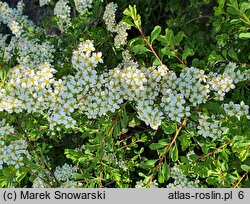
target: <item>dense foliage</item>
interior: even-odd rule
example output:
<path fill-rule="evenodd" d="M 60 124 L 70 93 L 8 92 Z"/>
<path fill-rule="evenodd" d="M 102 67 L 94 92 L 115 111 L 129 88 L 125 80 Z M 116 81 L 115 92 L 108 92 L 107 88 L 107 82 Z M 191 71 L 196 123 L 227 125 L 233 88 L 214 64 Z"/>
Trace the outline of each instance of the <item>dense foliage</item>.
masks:
<path fill-rule="evenodd" d="M 250 2 L 246 0 L 169 0 L 126 1 L 122 0 L 114 2 L 98 0 L 39 0 L 36 4 L 48 12 L 41 21 L 32 22 L 31 17 L 24 14 L 25 8 L 23 1 L 18 2 L 16 8 L 12 8 L 6 3 L 0 0 L 0 22 L 5 28 L 0 36 L 0 187 L 170 187 L 250 187 L 249 173 L 250 169 L 250 117 L 249 113 L 250 97 L 250 51 L 249 47 L 250 31 Z"/>

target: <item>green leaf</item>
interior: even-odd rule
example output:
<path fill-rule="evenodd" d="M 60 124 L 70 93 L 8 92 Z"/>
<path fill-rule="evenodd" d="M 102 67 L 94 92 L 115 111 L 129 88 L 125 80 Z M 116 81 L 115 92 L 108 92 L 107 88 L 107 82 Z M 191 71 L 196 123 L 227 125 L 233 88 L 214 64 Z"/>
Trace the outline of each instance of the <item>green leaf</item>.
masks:
<path fill-rule="evenodd" d="M 160 183 L 164 183 L 164 179 L 165 180 L 161 167 L 158 171 L 158 182 Z"/>
<path fill-rule="evenodd" d="M 167 37 L 163 35 L 159 35 L 157 38 L 158 42 L 159 40 L 163 46 L 168 46 L 168 42 Z"/>
<path fill-rule="evenodd" d="M 199 156 L 195 154 L 192 154 L 188 156 L 189 159 L 193 161 L 195 161 L 199 159 L 200 157 Z"/>
<path fill-rule="evenodd" d="M 240 5 L 240 12 L 242 13 L 246 12 L 245 11 L 250 9 L 250 2 L 242 2 Z"/>
<path fill-rule="evenodd" d="M 126 109 L 124 109 L 124 112 L 123 110 L 122 115 L 123 118 L 124 119 L 120 120 L 124 122 L 124 126 L 127 127 L 129 120 Z M 124 128 L 124 127 L 123 126 L 123 128 Z"/>
<path fill-rule="evenodd" d="M 227 162 L 223 162 L 221 166 L 222 171 L 224 171 L 224 172 L 228 171 L 228 163 Z"/>
<path fill-rule="evenodd" d="M 23 179 L 25 179 L 23 178 L 27 175 L 28 171 L 27 169 L 23 169 L 22 171 L 17 173 L 17 177 L 16 178 L 17 182 L 19 182 Z"/>
<path fill-rule="evenodd" d="M 222 50 L 222 55 L 226 60 L 227 58 L 227 51 L 226 50 Z"/>
<path fill-rule="evenodd" d="M 250 37 L 250 33 L 249 32 L 247 33 L 240 33 L 239 36 L 240 39 L 249 39 Z"/>
<path fill-rule="evenodd" d="M 229 22 L 233 25 L 235 24 L 239 24 L 243 21 L 240 19 L 233 19 Z"/>
<path fill-rule="evenodd" d="M 196 113 L 192 113 L 190 116 L 190 117 L 193 121 L 198 122 L 199 118 L 199 115 Z"/>
<path fill-rule="evenodd" d="M 113 133 L 113 137 L 114 135 L 115 137 L 119 135 L 120 135 L 121 131 L 121 127 L 119 123 L 116 123 L 114 127 Z"/>
<path fill-rule="evenodd" d="M 146 162 L 142 162 L 141 165 L 142 168 L 147 169 L 153 167 L 158 160 L 159 159 L 156 159 L 152 160 L 147 160 Z"/>
<path fill-rule="evenodd" d="M 174 39 L 175 39 L 175 45 L 179 45 L 185 35 L 184 36 L 184 32 L 180 31 L 181 32 L 178 32 Z"/>
<path fill-rule="evenodd" d="M 130 26 L 135 26 L 130 17 L 126 16 L 122 19 L 122 21 Z"/>
<path fill-rule="evenodd" d="M 137 14 L 137 12 L 136 5 L 133 6 L 133 8 L 130 4 L 129 7 L 130 8 L 125 9 L 123 13 L 123 14 L 128 16 L 132 18 L 134 22 L 134 25 L 138 28 L 142 27 L 141 26 L 141 18 L 139 14 Z M 129 25 L 133 25 L 131 24 L 133 23 L 126 20 Z"/>
<path fill-rule="evenodd" d="M 221 114 L 225 115 L 225 111 L 221 106 L 219 103 L 212 101 L 210 101 L 206 103 L 205 107 L 213 113 L 217 114 Z"/>
<path fill-rule="evenodd" d="M 186 133 L 183 134 L 178 137 L 179 142 L 180 140 L 181 145 L 181 149 L 184 151 L 190 146 L 192 142 L 191 141 L 190 136 Z"/>
<path fill-rule="evenodd" d="M 131 39 L 128 43 L 129 46 L 132 47 L 138 44 L 139 44 L 143 45 L 145 42 L 141 36 L 138 36 L 138 37 Z"/>
<path fill-rule="evenodd" d="M 188 56 L 192 56 L 194 54 L 192 50 L 190 48 L 186 48 L 183 53 L 182 55 L 182 59 L 186 59 Z"/>
<path fill-rule="evenodd" d="M 232 47 L 228 52 L 228 55 L 234 60 L 239 61 L 237 54 L 233 49 Z"/>
<path fill-rule="evenodd" d="M 176 130 L 176 128 L 172 126 L 169 126 L 163 123 L 162 126 L 163 131 L 167 134 L 171 134 L 175 132 Z"/>
<path fill-rule="evenodd" d="M 151 32 L 151 45 L 156 38 L 157 38 L 161 31 L 161 27 L 159 26 L 155 26 L 154 30 Z"/>
<path fill-rule="evenodd" d="M 164 181 L 167 181 L 170 177 L 170 170 L 168 165 L 165 161 L 159 169 L 158 172 L 158 182 L 160 183 L 164 183 Z"/>
<path fill-rule="evenodd" d="M 237 10 L 231 7 L 228 7 L 227 10 L 227 12 L 233 15 L 240 15 L 240 12 Z"/>
<path fill-rule="evenodd" d="M 174 57 L 174 53 L 171 51 L 170 51 L 168 47 L 165 47 L 161 49 L 161 51 L 163 54 L 168 56 L 169 58 Z"/>
<path fill-rule="evenodd" d="M 152 52 L 150 50 L 143 45 L 135 45 L 132 49 L 135 54 L 143 54 L 147 52 Z"/>
<path fill-rule="evenodd" d="M 220 55 L 215 52 L 217 51 L 212 51 L 209 56 L 208 59 L 208 60 L 216 63 L 222 61 L 224 61 L 224 58 Z"/>
<path fill-rule="evenodd" d="M 128 16 L 132 17 L 132 15 L 131 8 L 132 8 L 130 4 L 128 9 L 127 7 L 123 12 L 123 14 Z"/>
<path fill-rule="evenodd" d="M 229 36 L 227 35 L 229 34 L 222 34 L 218 35 L 215 37 L 216 39 L 219 43 L 220 44 L 223 46 L 225 46 L 227 44 Z"/>
<path fill-rule="evenodd" d="M 172 146 L 172 149 L 171 147 L 169 154 L 170 152 L 170 156 L 173 162 L 176 162 L 178 159 L 178 148 L 176 144 L 176 142 L 174 146 Z"/>
<path fill-rule="evenodd" d="M 169 166 L 165 161 L 162 166 L 162 171 L 166 182 L 170 177 L 170 170 Z"/>
<path fill-rule="evenodd" d="M 206 182 L 209 184 L 214 184 L 218 182 L 217 178 L 213 177 L 210 177 L 206 179 Z"/>
<path fill-rule="evenodd" d="M 158 59 L 154 57 L 153 64 L 153 66 L 157 66 L 161 65 L 161 61 L 158 60 Z"/>
<path fill-rule="evenodd" d="M 169 143 L 169 139 L 166 138 L 158 140 L 158 143 L 162 145 L 163 146 L 167 146 Z"/>
<path fill-rule="evenodd" d="M 164 145 L 157 143 L 153 143 L 148 147 L 152 150 L 158 150 L 163 148 L 164 146 Z"/>
<path fill-rule="evenodd" d="M 165 31 L 166 38 L 168 45 L 174 46 L 174 42 L 173 39 L 174 35 L 173 31 L 167 28 Z"/>
<path fill-rule="evenodd" d="M 243 164 L 242 166 L 241 164 L 241 169 L 243 169 L 245 171 L 250 172 L 250 166 L 245 164 Z"/>

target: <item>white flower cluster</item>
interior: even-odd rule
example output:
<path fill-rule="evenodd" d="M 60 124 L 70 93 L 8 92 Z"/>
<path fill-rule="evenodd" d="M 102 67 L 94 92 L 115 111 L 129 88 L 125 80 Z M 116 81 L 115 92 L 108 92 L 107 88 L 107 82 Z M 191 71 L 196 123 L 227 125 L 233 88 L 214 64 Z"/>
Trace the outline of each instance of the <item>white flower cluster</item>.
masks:
<path fill-rule="evenodd" d="M 200 116 L 198 128 L 198 134 L 199 134 L 206 138 L 206 137 L 210 137 L 214 139 L 216 139 L 220 138 L 221 134 L 226 130 L 226 129 L 227 128 L 222 126 L 222 121 L 224 121 L 220 119 L 226 118 L 224 116 L 220 115 L 214 115 L 208 116 L 210 115 L 202 114 L 200 112 Z M 223 104 L 222 106 L 228 116 L 235 116 L 239 118 L 239 120 L 242 115 L 246 115 L 249 119 L 250 118 L 249 111 L 249 107 L 250 106 L 246 105 L 242 100 L 240 104 L 236 104 L 232 101 L 228 103 L 230 104 Z"/>
<path fill-rule="evenodd" d="M 64 181 L 62 182 L 68 181 L 74 178 L 74 173 L 77 172 L 77 167 L 75 166 L 70 165 L 66 163 L 61 167 L 60 166 L 56 167 L 56 169 L 54 173 L 55 176 L 58 181 Z"/>
<path fill-rule="evenodd" d="M 114 39 L 114 43 L 116 48 L 119 48 L 126 43 L 128 34 L 127 35 L 127 30 L 130 29 L 130 26 L 125 23 L 121 21 L 117 24 L 116 25 L 115 17 L 115 13 L 118 5 L 112 2 L 106 6 L 103 18 L 107 27 L 108 31 L 115 33 L 116 33 L 116 35 Z"/>
<path fill-rule="evenodd" d="M 48 5 L 49 4 L 51 0 L 39 0 L 39 4 L 41 7 L 45 5 Z"/>
<path fill-rule="evenodd" d="M 104 115 L 108 112 L 113 112 L 119 109 L 124 100 L 129 101 L 134 101 L 138 112 L 138 117 L 155 130 L 160 126 L 162 120 L 166 117 L 174 121 L 180 122 L 183 117 L 190 115 L 190 107 L 206 102 L 211 91 L 206 83 L 207 77 L 204 72 L 195 68 L 184 68 L 179 77 L 173 72 L 163 65 L 157 67 L 139 68 L 138 63 L 134 62 L 127 51 L 123 52 L 124 61 L 115 68 L 99 75 L 95 69 L 99 63 L 103 62 L 102 57 L 102 53 L 96 52 L 92 40 L 87 40 L 84 42 L 80 43 L 77 50 L 73 52 L 72 60 L 72 67 L 77 71 L 74 76 L 69 75 L 57 80 L 54 77 L 55 70 L 47 63 L 41 65 L 36 69 L 32 69 L 18 66 L 10 71 L 10 77 L 8 83 L 8 89 L 0 89 L 0 111 L 17 112 L 24 110 L 46 114 L 52 130 L 57 125 L 61 124 L 68 128 L 75 128 L 76 122 L 70 115 L 77 110 L 80 113 L 87 115 L 89 119 Z M 214 137 L 218 137 L 221 131 L 219 123 L 211 123 L 201 115 L 200 126 L 200 133 L 206 137 L 216 132 Z"/>
<path fill-rule="evenodd" d="M 15 21 L 11 21 L 8 25 L 13 34 L 17 36 L 20 36 L 22 32 L 22 28 L 19 24 L 19 23 Z"/>
<path fill-rule="evenodd" d="M 67 181 L 61 184 L 60 187 L 61 188 L 78 188 L 83 186 L 83 183 L 79 182 L 71 181 L 67 180 Z"/>
<path fill-rule="evenodd" d="M 54 48 L 48 41 L 46 41 L 40 44 L 41 43 L 34 41 L 36 40 L 28 40 L 20 38 L 18 39 L 17 39 L 15 44 L 18 57 L 17 59 L 20 65 L 22 66 L 34 68 L 38 66 L 43 63 L 49 62 L 53 62 L 53 58 Z M 12 42 L 10 46 L 12 46 L 14 42 Z"/>
<path fill-rule="evenodd" d="M 199 104 L 204 103 L 207 101 L 209 90 L 209 86 L 205 84 L 206 79 L 206 75 L 205 75 L 203 70 L 200 70 L 193 67 L 187 67 L 182 70 L 179 77 L 172 71 L 157 71 L 161 73 L 158 80 L 161 85 L 160 90 L 162 94 L 161 104 L 160 105 L 165 115 L 167 115 L 171 120 L 175 121 L 180 122 L 183 117 L 190 115 L 190 106 L 195 106 Z"/>
<path fill-rule="evenodd" d="M 156 130 L 161 124 L 161 122 L 164 117 L 163 118 L 163 113 L 160 111 L 158 107 L 154 107 L 150 105 L 149 105 L 147 101 L 140 101 L 138 105 L 137 104 L 137 108 L 138 118 L 140 119 L 146 123 L 146 125 L 150 125 L 151 128 Z"/>
<path fill-rule="evenodd" d="M 83 183 L 70 180 L 69 179 L 73 178 L 73 173 L 74 166 L 72 169 L 71 167 L 73 166 L 66 164 L 62 167 L 58 167 L 56 168 L 58 172 L 56 175 L 58 180 L 59 182 L 60 180 L 59 186 L 55 186 L 61 188 L 75 188 L 82 187 L 83 185 Z M 53 187 L 53 182 L 54 178 L 51 173 L 51 172 L 45 169 L 41 174 L 41 172 L 37 172 L 35 168 L 33 171 L 32 169 L 32 173 L 38 177 L 33 180 L 32 188 L 49 188 Z M 71 174 L 72 172 L 72 176 Z"/>
<path fill-rule="evenodd" d="M 143 180 L 139 180 L 141 181 L 137 181 L 135 187 L 136 188 L 146 188 L 146 185 Z M 153 180 L 150 184 L 149 188 L 158 188 L 158 184 L 156 180 Z"/>
<path fill-rule="evenodd" d="M 10 113 L 15 112 L 20 112 L 23 110 L 27 110 L 27 112 L 37 112 L 42 114 L 46 113 L 50 124 L 50 128 L 52 128 L 57 124 L 64 124 L 67 128 L 74 127 L 76 122 L 69 116 L 79 105 L 79 109 L 86 112 L 93 110 L 96 112 L 89 115 L 95 117 L 97 116 L 94 114 L 99 114 L 96 110 L 95 106 L 92 106 L 91 95 L 89 97 L 91 104 L 87 104 L 87 100 L 82 100 L 82 102 L 78 104 L 78 100 L 90 90 L 90 94 L 101 94 L 101 92 L 97 92 L 89 89 L 94 87 L 98 81 L 100 81 L 94 68 L 100 62 L 102 62 L 101 53 L 95 53 L 91 54 L 91 52 L 94 48 L 91 41 L 87 41 L 79 45 L 79 50 L 74 53 L 74 57 L 72 58 L 72 62 L 75 69 L 79 69 L 75 76 L 68 75 L 59 80 L 55 80 L 53 75 L 55 71 L 48 63 L 42 64 L 36 69 L 18 66 L 10 70 L 8 84 L 8 90 L 4 89 L 0 89 L 0 111 L 6 110 Z M 100 88 L 100 83 L 96 86 Z M 106 96 L 99 95 L 104 98 Z"/>
<path fill-rule="evenodd" d="M 236 104 L 231 101 L 230 100 L 229 104 L 223 104 L 223 107 L 226 112 L 227 115 L 231 116 L 235 116 L 239 118 L 239 120 L 241 116 L 244 115 L 248 116 L 249 120 L 250 119 L 249 112 L 249 106 L 244 103 L 244 101 L 240 101 L 242 102 L 240 104 Z"/>
<path fill-rule="evenodd" d="M 114 164 L 121 169 L 126 172 L 129 168 L 127 164 L 126 165 L 126 160 L 122 160 L 122 159 L 117 157 L 117 155 L 112 152 L 104 151 L 103 158 L 102 156 L 103 160 L 104 161 L 108 163 L 106 164 L 114 165 Z M 83 145 L 82 148 L 84 147 Z"/>
<path fill-rule="evenodd" d="M 14 133 L 14 128 L 11 126 L 7 124 L 5 119 L 4 118 L 1 122 L 0 120 L 0 170 L 2 169 L 4 164 L 8 165 L 12 165 L 17 169 L 18 169 L 25 164 L 21 161 L 23 161 L 23 154 L 28 155 L 27 148 L 27 144 L 25 140 L 17 140 L 13 141 L 10 143 L 5 142 L 4 137 L 4 136 L 8 136 Z"/>
<path fill-rule="evenodd" d="M 107 27 L 108 31 L 112 32 L 116 32 L 116 26 L 115 13 L 118 7 L 116 3 L 111 2 L 106 6 L 105 11 L 103 15 L 103 18 Z"/>
<path fill-rule="evenodd" d="M 47 41 L 40 43 L 36 40 L 29 40 L 25 38 L 19 37 L 12 37 L 8 45 L 6 42 L 7 35 L 3 36 L 4 35 L 0 35 L 0 54 L 4 57 L 4 61 L 8 61 L 10 60 L 12 56 L 17 56 L 17 60 L 18 62 L 21 66 L 34 68 L 45 62 L 53 62 L 53 58 L 54 58 L 53 54 L 55 51 L 54 46 Z"/>
<path fill-rule="evenodd" d="M 6 125 L 6 121 L 4 118 L 1 122 L 0 120 L 0 139 L 5 135 L 9 135 L 13 133 L 14 133 L 14 129 L 13 126 L 8 125 L 7 123 Z"/>
<path fill-rule="evenodd" d="M 54 14 L 58 19 L 58 25 L 60 30 L 62 31 L 64 30 L 64 26 L 70 24 L 70 7 L 68 5 L 68 1 L 66 0 L 59 0 L 56 4 L 54 10 Z"/>
<path fill-rule="evenodd" d="M 174 179 L 174 183 L 170 183 L 165 187 L 168 188 L 199 188 L 198 182 L 197 180 L 193 181 L 189 181 L 187 177 L 183 174 L 178 166 L 179 165 L 176 165 L 171 168 L 171 173 L 170 171 L 171 177 Z"/>
<path fill-rule="evenodd" d="M 76 8 L 76 10 L 80 13 L 84 13 L 89 10 L 92 6 L 93 0 L 74 0 Z"/>
<path fill-rule="evenodd" d="M 11 70 L 10 71 L 10 77 L 8 83 L 8 89 L 0 89 L 0 111 L 4 110 L 10 113 L 14 112 L 18 113 L 26 109 L 29 113 L 32 112 L 44 113 L 43 111 L 49 107 L 51 98 L 51 85 L 54 80 L 53 77 L 54 69 L 50 68 L 48 63 L 40 66 L 36 71 L 33 69 L 18 66 Z"/>
<path fill-rule="evenodd" d="M 206 137 L 210 137 L 214 139 L 215 140 L 219 138 L 220 138 L 221 134 L 226 130 L 226 127 L 222 127 L 221 124 L 222 124 L 222 120 L 221 119 L 217 119 L 215 115 L 207 116 L 209 115 L 204 114 L 200 114 L 200 116 L 198 128 L 198 134 L 199 134 L 206 138 Z"/>
<path fill-rule="evenodd" d="M 24 4 L 22 0 L 17 3 L 17 8 L 10 8 L 8 4 L 4 2 L 0 1 L 0 23 L 6 24 L 10 29 L 15 36 L 18 37 L 22 36 L 24 32 L 24 27 L 26 28 L 31 27 L 35 28 L 34 24 L 32 21 L 28 20 L 28 17 L 24 15 L 23 16 L 23 12 Z"/>
<path fill-rule="evenodd" d="M 115 47 L 119 49 L 122 45 L 125 45 L 127 41 L 127 37 L 128 35 L 127 30 L 130 29 L 130 26 L 125 23 L 121 21 L 117 24 L 116 28 L 115 33 L 116 31 L 116 35 L 114 39 L 114 43 Z"/>
<path fill-rule="evenodd" d="M 22 26 L 21 25 L 24 21 L 28 21 L 26 17 L 22 15 L 23 6 L 23 2 L 21 0 L 18 4 L 17 9 L 13 9 L 9 7 L 7 3 L 4 2 L 4 3 L 0 1 L 0 23 L 2 22 L 8 26 L 14 35 L 19 36 L 22 34 L 23 30 Z"/>
<path fill-rule="evenodd" d="M 6 40 L 8 36 L 9 35 L 4 35 L 0 33 L 0 49 L 1 47 L 0 52 L 1 57 L 3 55 L 3 51 L 5 51 L 1 49 L 4 49 L 6 46 Z"/>
<path fill-rule="evenodd" d="M 25 140 L 18 140 L 12 141 L 9 145 L 2 140 L 0 142 L 0 170 L 2 169 L 4 164 L 8 165 L 12 165 L 17 169 L 18 169 L 25 164 L 21 161 L 23 161 L 23 155 L 27 155 L 28 153 L 26 149 L 27 148 L 27 144 Z"/>
<path fill-rule="evenodd" d="M 9 44 L 9 46 L 6 42 L 6 41 L 8 37 L 8 35 L 4 35 L 0 34 L 0 56 L 2 56 L 4 62 L 6 62 L 10 60 L 13 55 L 13 51 L 14 47 Z"/>
<path fill-rule="evenodd" d="M 249 76 L 245 75 L 247 74 L 247 72 L 243 73 L 239 70 L 236 71 L 236 64 L 230 62 L 225 69 L 226 70 L 222 73 L 224 74 L 210 73 L 208 76 L 208 84 L 210 85 L 210 89 L 213 91 L 215 91 L 215 99 L 223 101 L 224 99 L 225 94 L 230 91 L 230 90 L 235 88 L 235 87 L 234 83 L 238 83 L 240 81 L 246 80 Z"/>

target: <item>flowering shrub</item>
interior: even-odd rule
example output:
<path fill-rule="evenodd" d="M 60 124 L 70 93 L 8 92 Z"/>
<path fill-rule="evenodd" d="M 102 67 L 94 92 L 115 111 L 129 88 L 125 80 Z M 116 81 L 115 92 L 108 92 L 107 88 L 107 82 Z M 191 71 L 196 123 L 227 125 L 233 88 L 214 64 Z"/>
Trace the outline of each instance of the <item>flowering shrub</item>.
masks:
<path fill-rule="evenodd" d="M 0 187 L 189 187 L 250 187 L 249 179 L 250 163 L 249 153 L 250 145 L 250 125 L 249 104 L 250 74 L 248 53 L 250 5 L 249 1 L 218 1 L 217 5 L 210 1 L 203 2 L 191 1 L 191 5 L 183 5 L 192 11 L 203 6 L 210 11 L 213 6 L 214 13 L 209 15 L 191 16 L 187 13 L 172 15 L 176 8 L 175 1 L 161 2 L 165 9 L 172 8 L 168 16 L 158 16 L 156 23 L 152 16 L 157 16 L 158 8 L 152 11 L 147 2 L 154 4 L 154 0 L 131 6 L 137 2 L 131 1 L 129 6 L 123 1 L 115 2 L 84 0 L 60 0 L 55 2 L 50 0 L 40 0 L 39 5 L 53 10 L 53 15 L 39 25 L 35 25 L 23 12 L 25 6 L 21 0 L 15 8 L 10 8 L 8 4 L 0 1 L 0 22 L 9 28 L 10 34 L 0 34 L 0 163 Z M 162 24 L 162 17 L 170 19 Z M 206 19 L 206 26 L 198 21 Z"/>

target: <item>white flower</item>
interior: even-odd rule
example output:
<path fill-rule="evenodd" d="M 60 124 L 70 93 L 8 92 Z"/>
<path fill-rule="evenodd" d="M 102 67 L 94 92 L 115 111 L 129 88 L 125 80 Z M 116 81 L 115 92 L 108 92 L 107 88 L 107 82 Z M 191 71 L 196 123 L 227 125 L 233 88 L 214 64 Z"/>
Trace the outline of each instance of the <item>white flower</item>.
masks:
<path fill-rule="evenodd" d="M 68 24 L 70 23 L 70 7 L 66 4 L 68 4 L 68 1 L 66 0 L 59 0 L 56 4 L 54 10 L 54 15 L 56 15 L 57 16 L 59 20 L 58 24 L 60 29 L 63 30 L 63 27 Z"/>
<path fill-rule="evenodd" d="M 41 7 L 50 3 L 51 0 L 39 0 L 39 4 Z"/>
<path fill-rule="evenodd" d="M 76 8 L 79 13 L 85 13 L 87 11 L 92 7 L 93 0 L 74 0 Z"/>
<path fill-rule="evenodd" d="M 9 24 L 9 27 L 14 35 L 19 36 L 20 36 L 22 32 L 22 28 L 19 24 L 19 23 L 15 21 L 11 21 Z"/>

